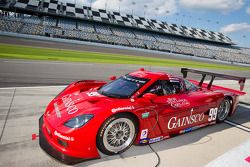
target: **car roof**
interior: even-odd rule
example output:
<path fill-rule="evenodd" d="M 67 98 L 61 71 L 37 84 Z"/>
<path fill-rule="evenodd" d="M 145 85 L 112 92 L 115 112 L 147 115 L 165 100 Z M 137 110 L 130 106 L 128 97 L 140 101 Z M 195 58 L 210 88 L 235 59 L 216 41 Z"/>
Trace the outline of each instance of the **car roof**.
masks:
<path fill-rule="evenodd" d="M 144 78 L 156 80 L 170 80 L 168 79 L 175 77 L 171 75 L 164 72 L 158 72 L 148 71 L 140 70 L 138 71 L 137 71 L 129 73 L 129 75 L 140 78 Z"/>

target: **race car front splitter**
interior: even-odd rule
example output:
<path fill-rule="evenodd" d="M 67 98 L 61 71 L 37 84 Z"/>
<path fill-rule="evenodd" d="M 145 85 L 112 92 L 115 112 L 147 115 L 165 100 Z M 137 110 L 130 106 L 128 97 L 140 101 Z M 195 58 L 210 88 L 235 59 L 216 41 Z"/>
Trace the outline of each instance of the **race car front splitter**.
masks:
<path fill-rule="evenodd" d="M 42 129 L 43 121 L 43 115 L 42 115 L 39 120 L 39 144 L 42 149 L 48 154 L 57 160 L 66 164 L 71 165 L 72 165 L 89 160 L 92 160 L 90 159 L 78 158 L 67 155 L 60 152 L 50 145 L 43 133 Z"/>

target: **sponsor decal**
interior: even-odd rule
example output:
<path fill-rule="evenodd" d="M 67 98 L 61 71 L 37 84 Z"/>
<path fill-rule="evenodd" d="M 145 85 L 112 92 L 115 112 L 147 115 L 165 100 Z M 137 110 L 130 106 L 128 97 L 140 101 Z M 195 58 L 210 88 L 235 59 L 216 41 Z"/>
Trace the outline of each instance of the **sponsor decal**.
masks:
<path fill-rule="evenodd" d="M 75 104 L 71 97 L 73 95 L 70 94 L 68 95 L 66 95 L 62 97 L 62 100 L 66 109 L 68 112 L 68 114 L 73 114 L 77 112 L 78 110 L 78 109 Z"/>
<path fill-rule="evenodd" d="M 49 128 L 47 126 L 46 129 L 49 135 L 51 135 L 51 132 Z"/>
<path fill-rule="evenodd" d="M 168 122 L 168 129 L 172 129 L 179 128 L 184 126 L 193 124 L 198 122 L 202 122 L 205 116 L 204 117 L 204 113 L 192 114 L 193 109 L 192 111 L 191 109 L 191 114 L 188 116 L 180 118 L 174 117 L 170 118 Z"/>
<path fill-rule="evenodd" d="M 144 139 L 148 137 L 148 129 L 145 129 L 141 131 L 141 134 L 140 139 Z"/>
<path fill-rule="evenodd" d="M 46 116 L 49 117 L 50 116 L 50 112 L 49 109 L 46 113 Z"/>
<path fill-rule="evenodd" d="M 145 144 L 148 143 L 149 139 L 147 138 L 145 139 L 140 139 L 139 143 L 141 144 Z"/>
<path fill-rule="evenodd" d="M 123 78 L 129 81 L 142 84 L 146 83 L 146 81 L 144 80 L 140 80 L 132 78 L 126 77 L 128 76 L 123 76 Z"/>
<path fill-rule="evenodd" d="M 57 103 L 54 103 L 54 107 L 56 114 L 57 118 L 61 118 L 61 114 Z"/>
<path fill-rule="evenodd" d="M 142 118 L 145 119 L 143 118 L 148 118 L 150 113 L 148 112 L 144 112 L 146 113 L 142 113 Z"/>
<path fill-rule="evenodd" d="M 182 130 L 179 132 L 180 134 L 190 132 L 195 130 L 206 126 L 210 124 L 209 123 L 206 123 L 196 126 L 184 129 L 185 130 Z"/>
<path fill-rule="evenodd" d="M 130 100 L 131 102 L 135 102 L 135 101 L 132 97 Z"/>
<path fill-rule="evenodd" d="M 79 94 L 79 92 L 72 93 L 76 96 L 80 95 Z"/>
<path fill-rule="evenodd" d="M 163 136 L 161 136 L 159 137 L 153 138 L 149 140 L 149 143 L 153 143 L 158 142 L 162 140 L 163 140 Z"/>
<path fill-rule="evenodd" d="M 214 92 L 210 91 L 208 92 L 203 93 L 205 94 L 209 94 L 207 95 L 211 94 L 214 94 Z"/>
<path fill-rule="evenodd" d="M 70 141 L 74 141 L 74 138 L 73 137 L 65 136 L 60 133 L 56 131 L 54 131 L 54 135 L 65 140 Z"/>
<path fill-rule="evenodd" d="M 216 120 L 217 116 L 217 114 L 218 108 L 211 108 L 209 112 L 209 116 L 208 120 L 209 122 L 214 121 Z"/>
<path fill-rule="evenodd" d="M 124 107 L 120 107 L 111 109 L 112 112 L 114 113 L 118 111 L 125 110 L 133 110 L 134 108 L 134 106 L 128 106 Z"/>
<path fill-rule="evenodd" d="M 190 132 L 194 130 L 194 127 L 190 127 L 192 128 L 187 128 L 183 130 L 182 130 L 179 132 L 180 134 Z"/>
<path fill-rule="evenodd" d="M 99 96 L 101 95 L 97 92 L 89 92 L 87 93 L 86 94 L 90 97 L 95 96 Z"/>
<path fill-rule="evenodd" d="M 200 125 L 197 127 L 201 128 L 209 125 L 209 123 L 205 123 Z"/>
<path fill-rule="evenodd" d="M 165 137 L 164 135 L 163 140 L 166 139 L 170 138 L 170 136 L 168 135 L 166 136 Z"/>
<path fill-rule="evenodd" d="M 168 98 L 167 101 L 168 105 L 169 104 L 174 108 L 180 108 L 185 106 L 189 106 L 190 104 L 190 102 L 185 99 L 180 99 L 172 98 Z"/>

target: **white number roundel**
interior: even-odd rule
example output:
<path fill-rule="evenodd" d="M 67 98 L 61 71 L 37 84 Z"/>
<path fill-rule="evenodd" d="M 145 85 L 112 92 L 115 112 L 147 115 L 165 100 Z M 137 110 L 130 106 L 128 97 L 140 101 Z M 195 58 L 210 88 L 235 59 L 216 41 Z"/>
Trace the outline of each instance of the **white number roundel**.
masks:
<path fill-rule="evenodd" d="M 208 120 L 209 122 L 212 121 L 216 120 L 217 116 L 217 114 L 218 108 L 211 108 L 209 112 L 209 116 Z"/>

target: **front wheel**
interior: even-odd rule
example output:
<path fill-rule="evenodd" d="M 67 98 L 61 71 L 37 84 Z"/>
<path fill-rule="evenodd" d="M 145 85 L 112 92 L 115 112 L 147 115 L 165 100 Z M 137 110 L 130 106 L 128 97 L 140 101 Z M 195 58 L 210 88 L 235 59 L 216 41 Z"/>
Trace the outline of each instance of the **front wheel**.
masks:
<path fill-rule="evenodd" d="M 121 115 L 116 115 L 112 116 L 108 119 L 107 119 L 99 130 L 97 138 L 97 146 L 100 151 L 105 154 L 110 155 L 118 154 L 123 152 L 129 148 L 133 143 L 136 137 L 138 127 L 136 121 L 132 116 L 125 114 L 119 114 Z"/>
<path fill-rule="evenodd" d="M 223 100 L 220 105 L 218 109 L 217 122 L 223 122 L 227 117 L 230 111 L 231 105 L 231 104 L 230 100 L 226 98 L 226 99 Z"/>

